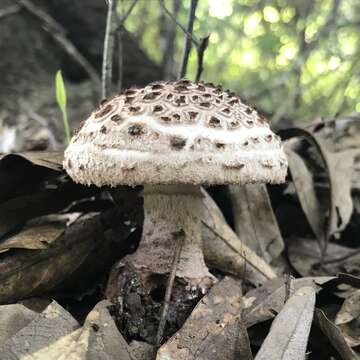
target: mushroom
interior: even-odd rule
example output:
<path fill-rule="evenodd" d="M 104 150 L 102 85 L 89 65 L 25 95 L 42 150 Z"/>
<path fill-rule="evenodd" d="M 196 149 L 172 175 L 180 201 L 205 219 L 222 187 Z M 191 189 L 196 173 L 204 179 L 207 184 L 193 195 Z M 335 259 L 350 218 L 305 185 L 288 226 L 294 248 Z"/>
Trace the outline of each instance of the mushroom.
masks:
<path fill-rule="evenodd" d="M 153 275 L 170 274 L 176 242 L 182 237 L 183 247 L 175 276 L 191 288 L 195 286 L 204 290 L 211 286 L 216 280 L 205 264 L 202 247 L 202 229 L 201 222 L 202 202 L 200 185 L 262 183 L 280 183 L 284 181 L 287 171 L 287 161 L 279 138 L 270 130 L 269 125 L 256 111 L 248 106 L 235 94 L 212 84 L 192 82 L 186 79 L 173 82 L 157 82 L 140 89 L 133 88 L 104 102 L 84 123 L 78 134 L 74 136 L 65 152 L 64 167 L 73 180 L 82 184 L 109 185 L 113 187 L 120 185 L 143 185 L 144 209 L 145 214 L 142 237 L 136 252 L 126 257 L 125 261 L 141 273 L 142 278 L 150 280 Z"/>

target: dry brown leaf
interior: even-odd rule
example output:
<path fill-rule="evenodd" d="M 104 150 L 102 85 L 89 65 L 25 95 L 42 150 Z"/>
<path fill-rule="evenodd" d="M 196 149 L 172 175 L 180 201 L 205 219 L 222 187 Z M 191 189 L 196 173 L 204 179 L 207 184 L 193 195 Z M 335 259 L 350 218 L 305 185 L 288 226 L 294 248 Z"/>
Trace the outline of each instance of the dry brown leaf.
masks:
<path fill-rule="evenodd" d="M 45 348 L 51 344 L 69 334 L 79 327 L 77 322 L 68 312 L 55 302 L 52 302 L 42 313 L 37 315 L 35 319 L 19 331 L 4 344 L 0 350 L 2 360 L 42 360 L 45 358 L 37 357 L 36 354 L 39 350 Z"/>
<path fill-rule="evenodd" d="M 51 243 L 57 239 L 64 231 L 66 227 L 65 224 L 53 223 L 51 224 L 45 224 L 29 227 L 25 229 L 19 233 L 15 235 L 10 237 L 4 241 L 0 243 L 0 252 L 6 250 L 18 248 L 32 250 L 47 249 Z"/>
<path fill-rule="evenodd" d="M 288 250 L 289 260 L 291 264 L 300 275 L 305 276 L 332 275 L 342 272 L 348 272 L 354 275 L 360 275 L 360 269 L 359 264 L 360 262 L 360 252 L 354 255 L 354 249 L 342 246 L 332 243 L 328 243 L 327 254 L 323 266 L 319 269 L 320 250 L 317 242 L 314 240 L 303 238 L 291 238 L 288 244 Z"/>
<path fill-rule="evenodd" d="M 336 316 L 335 323 L 343 332 L 346 340 L 351 347 L 360 346 L 360 325 L 359 327 L 360 319 L 360 290 L 356 290 L 347 298 L 345 300 Z"/>
<path fill-rule="evenodd" d="M 9 158 L 13 158 L 20 157 L 35 165 L 58 171 L 62 171 L 63 151 L 31 151 L 27 152 L 10 154 L 0 154 L 0 161 L 4 160 L 9 161 Z"/>
<path fill-rule="evenodd" d="M 305 359 L 307 344 L 312 322 L 315 304 L 315 291 L 313 287 L 302 287 L 287 301 L 283 308 L 273 321 L 269 334 L 268 334 L 254 360 L 301 360 Z"/>
<path fill-rule="evenodd" d="M 84 261 L 97 244 L 106 242 L 103 233 L 99 230 L 101 229 L 99 216 L 93 214 L 89 214 L 76 222 L 70 227 L 60 236 L 56 238 L 48 249 L 40 250 L 18 250 L 10 255 L 4 252 L 2 261 L 0 263 L 0 303 L 5 303 L 15 301 L 19 299 L 43 292 L 57 285 L 76 270 Z"/>
<path fill-rule="evenodd" d="M 156 360 L 163 360 L 172 359 L 183 360 L 213 360 L 217 359 L 228 360 L 232 360 L 238 356 L 236 347 L 239 328 L 238 326 L 239 316 L 241 309 L 241 285 L 240 281 L 227 277 L 213 286 L 209 292 L 197 305 L 190 316 L 180 330 L 168 340 L 165 344 L 160 347 Z"/>
<path fill-rule="evenodd" d="M 343 360 L 354 360 L 358 359 L 358 358 L 354 351 L 350 347 L 347 343 L 342 332 L 334 323 L 330 321 L 320 309 L 316 309 L 315 314 L 315 323 L 329 340 L 330 344 L 335 348 Z"/>
<path fill-rule="evenodd" d="M 325 222 L 324 215 L 315 192 L 315 185 L 313 177 L 302 158 L 288 146 L 285 146 L 285 150 L 287 157 L 292 180 L 293 181 L 300 204 L 313 231 L 318 240 L 323 244 L 325 235 L 324 230 L 325 229 L 324 222 Z"/>
<path fill-rule="evenodd" d="M 337 216 L 333 216 L 329 225 L 329 233 L 333 235 L 344 230 L 349 223 L 353 209 L 353 203 L 351 195 L 351 184 L 354 160 L 354 154 L 351 150 L 346 152 L 334 153 L 326 153 L 327 160 L 329 168 L 329 173 L 331 181 L 331 188 L 332 198 L 331 205 L 333 208 L 333 212 Z"/>
<path fill-rule="evenodd" d="M 204 211 L 202 221 L 204 226 L 203 231 L 204 252 L 205 258 L 209 265 L 224 272 L 235 275 L 239 277 L 245 277 L 250 281 L 256 284 L 260 284 L 269 279 L 275 278 L 276 275 L 272 268 L 262 259 L 254 253 L 251 249 L 244 245 L 226 222 L 221 212 L 213 200 L 208 194 L 204 192 Z"/>
<path fill-rule="evenodd" d="M 26 326 L 37 317 L 37 313 L 31 310 L 20 304 L 13 304 L 9 305 L 0 305 L 0 348 L 13 336 L 19 331 Z"/>
<path fill-rule="evenodd" d="M 244 321 L 247 327 L 250 327 L 261 322 L 271 319 L 275 316 L 275 313 L 279 313 L 283 307 L 285 302 L 286 293 L 285 278 L 278 278 L 267 282 L 262 286 L 250 291 L 243 297 L 244 303 L 244 309 L 243 313 Z M 292 286 L 295 291 L 305 286 L 311 286 L 317 291 L 321 288 L 318 286 L 324 284 L 336 278 L 334 277 L 327 277 L 311 277 L 296 279 L 292 280 Z"/>
<path fill-rule="evenodd" d="M 271 204 L 267 190 L 265 185 L 261 184 L 251 184 L 242 186 L 234 185 L 229 185 L 228 190 L 231 198 L 232 208 L 235 226 L 235 232 L 245 245 L 254 250 L 257 254 L 268 262 L 278 257 L 284 248 L 284 244 Z"/>

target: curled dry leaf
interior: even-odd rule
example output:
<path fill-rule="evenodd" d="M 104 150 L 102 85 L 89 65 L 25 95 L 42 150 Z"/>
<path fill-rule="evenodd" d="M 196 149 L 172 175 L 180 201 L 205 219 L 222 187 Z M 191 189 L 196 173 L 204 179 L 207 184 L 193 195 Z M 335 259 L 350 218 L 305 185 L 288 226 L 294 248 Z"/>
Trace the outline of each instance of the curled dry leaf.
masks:
<path fill-rule="evenodd" d="M 203 231 L 204 253 L 206 262 L 211 266 L 221 271 L 241 277 L 246 277 L 246 279 L 256 284 L 260 284 L 269 279 L 275 278 L 276 274 L 268 264 L 243 243 L 241 241 L 226 222 L 221 212 L 213 200 L 208 194 L 204 192 L 204 209 L 202 221 L 203 225 Z"/>
<path fill-rule="evenodd" d="M 77 269 L 78 269 L 98 243 L 103 243 L 106 241 L 102 233 L 98 215 L 94 214 L 90 214 L 77 221 L 58 237 L 52 240 L 51 246 L 46 249 L 40 250 L 33 250 L 19 249 L 10 255 L 4 252 L 0 267 L 0 303 L 5 303 L 15 301 L 19 299 L 43 292 L 57 285 Z"/>
<path fill-rule="evenodd" d="M 301 207 L 316 237 L 321 244 L 323 244 L 325 235 L 324 232 L 324 215 L 315 192 L 315 185 L 313 176 L 307 167 L 303 159 L 287 145 L 285 149 L 289 165 L 291 175 Z"/>
<path fill-rule="evenodd" d="M 270 280 L 260 287 L 250 291 L 243 297 L 244 305 L 243 317 L 246 326 L 249 327 L 259 323 L 273 318 L 275 314 L 280 312 L 284 305 L 286 296 L 286 287 L 284 278 L 278 278 L 273 280 Z M 303 287 L 313 287 L 315 291 L 319 291 L 321 288 L 320 286 L 336 278 L 334 277 L 329 277 L 326 276 L 322 277 L 310 277 L 295 279 L 292 282 L 294 292 Z"/>
<path fill-rule="evenodd" d="M 27 152 L 10 154 L 0 154 L 0 161 L 8 161 L 11 157 L 12 159 L 19 157 L 25 160 L 34 165 L 41 166 L 52 170 L 61 171 L 62 169 L 63 155 L 63 151 L 34 151 L 32 152 L 31 151 Z"/>
<path fill-rule="evenodd" d="M 313 287 L 302 287 L 288 300 L 273 322 L 269 333 L 265 339 L 260 349 L 254 360 L 301 360 L 305 359 L 307 344 L 313 317 L 315 302 L 315 291 Z"/>
<path fill-rule="evenodd" d="M 235 225 L 235 231 L 245 245 L 254 250 L 257 254 L 268 262 L 278 257 L 284 248 L 284 244 L 271 204 L 267 190 L 265 185 L 261 184 L 251 184 L 242 186 L 233 185 L 229 185 L 228 189 L 231 199 L 233 216 Z"/>
<path fill-rule="evenodd" d="M 51 243 L 57 239 L 64 231 L 66 227 L 64 224 L 55 224 L 45 224 L 33 226 L 25 229 L 19 233 L 15 235 L 10 237 L 4 241 L 0 243 L 0 252 L 15 248 L 33 250 L 47 249 Z"/>
<path fill-rule="evenodd" d="M 351 197 L 351 182 L 355 152 L 351 151 L 347 151 L 340 153 L 333 153 L 328 150 L 321 139 L 316 137 L 307 130 L 298 128 L 290 128 L 282 132 L 283 137 L 287 139 L 294 137 L 304 137 L 314 147 L 324 166 L 329 183 L 328 200 L 328 212 L 324 214 L 328 217 L 320 222 L 326 224 L 325 239 L 318 238 L 322 245 L 322 252 L 321 256 L 325 255 L 328 243 L 333 235 L 345 229 L 349 221 L 353 209 L 353 205 Z M 305 209 L 309 210 L 309 206 L 305 204 L 305 200 L 303 194 L 299 194 L 300 200 L 306 216 L 314 231 L 316 236 L 322 235 L 318 228 L 319 218 L 312 219 L 314 212 L 305 211 Z M 294 167 L 299 164 L 298 159 L 293 156 L 290 162 L 293 162 L 292 170 L 296 171 Z M 297 185 L 300 186 L 299 180 L 297 177 Z M 309 186 L 309 178 L 305 181 Z M 311 198 L 311 204 L 315 200 Z M 302 189 L 299 192 L 306 190 Z"/>
<path fill-rule="evenodd" d="M 360 253 L 354 249 L 342 246 L 332 243 L 328 243 L 327 254 L 322 267 L 319 267 L 320 252 L 318 244 L 315 240 L 294 237 L 289 240 L 288 249 L 289 260 L 292 265 L 300 275 L 305 276 L 334 275 L 342 272 L 346 272 L 359 275 L 359 271 Z"/>
<path fill-rule="evenodd" d="M 329 224 L 329 234 L 332 235 L 344 230 L 349 223 L 353 209 L 353 203 L 351 195 L 351 187 L 354 159 L 354 152 L 350 151 L 335 153 L 326 153 L 327 160 L 331 185 L 331 205 L 333 209 L 332 212 L 336 215 L 331 218 L 331 222 Z"/>
<path fill-rule="evenodd" d="M 340 356 L 344 360 L 355 360 L 359 358 L 356 354 L 347 343 L 342 332 L 334 323 L 329 320 L 326 316 L 320 309 L 316 309 L 315 314 L 315 323 L 329 340 L 330 344 L 335 348 Z"/>
<path fill-rule="evenodd" d="M 359 325 L 360 321 L 360 290 L 356 290 L 347 298 L 345 300 L 336 316 L 335 323 L 342 331 L 346 340 L 351 347 L 360 346 L 360 329 Z"/>

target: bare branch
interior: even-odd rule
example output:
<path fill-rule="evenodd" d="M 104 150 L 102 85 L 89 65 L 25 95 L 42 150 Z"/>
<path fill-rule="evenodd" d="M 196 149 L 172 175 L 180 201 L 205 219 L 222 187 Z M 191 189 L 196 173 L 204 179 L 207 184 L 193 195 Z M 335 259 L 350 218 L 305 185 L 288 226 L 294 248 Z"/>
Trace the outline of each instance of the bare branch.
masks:
<path fill-rule="evenodd" d="M 188 25 L 188 29 L 186 29 L 179 23 L 175 17 L 166 7 L 164 3 L 164 0 L 159 0 L 160 2 L 160 4 L 164 10 L 169 16 L 184 33 L 189 41 L 190 41 L 196 46 L 198 46 L 198 44 L 197 40 L 193 37 L 192 32 L 192 25 L 191 27 L 191 31 L 189 31 L 189 23 Z M 192 2 L 196 2 L 196 4 L 194 9 L 194 13 L 195 15 L 195 11 L 198 0 L 192 0 Z M 192 9 L 192 7 L 191 6 L 190 13 Z M 194 20 L 194 18 L 193 17 L 192 24 Z"/>
<path fill-rule="evenodd" d="M 196 9 L 198 2 L 198 0 L 191 0 L 191 4 L 189 12 L 187 28 L 186 32 L 185 32 L 187 36 L 186 39 L 180 68 L 178 78 L 182 78 L 186 76 L 187 67 L 192 43 L 198 48 L 200 45 L 196 40 L 194 43 L 194 39 L 192 34 L 193 30 L 193 24 L 195 19 L 195 15 Z"/>
<path fill-rule="evenodd" d="M 207 49 L 209 41 L 210 35 L 209 33 L 208 35 L 202 38 L 201 39 L 198 47 L 197 48 L 197 68 L 195 81 L 198 82 L 200 79 L 201 75 L 203 71 L 203 63 L 205 50 Z"/>
<path fill-rule="evenodd" d="M 118 92 L 121 92 L 123 84 L 123 41 L 124 29 L 122 26 L 117 33 L 118 41 Z"/>
<path fill-rule="evenodd" d="M 163 76 L 164 79 L 174 79 L 174 55 L 176 44 L 175 39 L 176 41 L 176 32 L 177 26 L 174 21 L 168 21 L 166 25 L 165 34 L 166 34 L 165 39 L 165 43 L 162 60 Z M 181 1 L 179 0 L 173 0 L 173 6 L 172 13 L 175 18 L 177 18 L 180 9 Z"/>
<path fill-rule="evenodd" d="M 100 83 L 100 79 L 96 71 L 83 55 L 79 51 L 73 44 L 71 41 L 66 38 L 66 33 L 63 27 L 58 23 L 47 13 L 29 0 L 15 0 L 18 4 L 36 18 L 41 21 L 44 30 L 50 34 L 75 61 L 82 67 L 96 86 L 95 87 L 97 90 Z"/>
<path fill-rule="evenodd" d="M 123 37 L 125 29 L 124 28 L 124 24 L 126 20 L 129 16 L 134 8 L 138 0 L 133 0 L 133 1 L 126 13 L 123 16 L 121 11 L 120 17 L 119 24 L 117 28 L 118 48 L 118 89 L 119 93 L 122 89 L 123 75 Z M 122 9 L 122 1 L 124 0 L 119 0 Z"/>
<path fill-rule="evenodd" d="M 116 28 L 115 23 L 116 19 L 115 16 L 116 10 L 117 0 L 107 0 L 108 7 L 106 27 L 105 33 L 103 54 L 102 73 L 102 99 L 106 98 L 111 92 L 113 70 L 112 72 L 113 64 L 113 56 L 115 41 Z"/>
<path fill-rule="evenodd" d="M 119 27 L 125 26 L 124 25 L 124 24 L 127 19 L 133 10 L 135 6 L 138 1 L 139 0 L 133 0 L 133 1 L 126 13 L 120 18 L 120 20 Z"/>
<path fill-rule="evenodd" d="M 1 9 L 0 10 L 0 19 L 4 18 L 10 15 L 12 15 L 20 11 L 21 7 L 17 5 L 12 5 L 5 7 Z"/>
<path fill-rule="evenodd" d="M 176 274 L 177 267 L 179 262 L 181 253 L 185 238 L 185 234 L 183 230 L 178 231 L 180 232 L 173 233 L 174 241 L 176 241 L 176 245 L 174 257 L 172 265 L 171 271 L 166 289 L 164 301 L 162 310 L 159 324 L 156 339 L 156 345 L 159 346 L 163 337 L 164 330 L 166 323 L 168 310 L 170 303 L 171 295 L 174 282 Z"/>

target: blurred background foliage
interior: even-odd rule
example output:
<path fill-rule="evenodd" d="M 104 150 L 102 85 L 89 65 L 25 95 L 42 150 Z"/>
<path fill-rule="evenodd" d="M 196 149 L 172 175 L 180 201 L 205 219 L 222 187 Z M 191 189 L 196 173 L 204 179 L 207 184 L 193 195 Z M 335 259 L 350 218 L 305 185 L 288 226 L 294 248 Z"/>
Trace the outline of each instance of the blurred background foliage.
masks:
<path fill-rule="evenodd" d="M 280 119 L 302 121 L 312 120 L 318 116 L 333 116 L 338 113 L 347 113 L 360 110 L 360 86 L 359 82 L 360 62 L 360 2 L 356 0 L 199 0 L 193 34 L 198 39 L 210 33 L 210 43 L 205 55 L 205 69 L 201 79 L 222 84 L 226 87 L 236 91 L 246 99 L 268 113 L 275 123 Z M 177 74 L 184 41 L 184 34 L 175 24 L 156 0 L 139 0 L 127 21 L 126 28 L 138 41 L 154 61 L 167 68 L 168 79 Z M 185 27 L 190 1 L 180 0 L 165 0 L 164 4 L 177 18 Z M 194 78 L 196 65 L 196 51 L 192 50 L 187 77 Z M 125 11 L 131 0 L 122 0 L 119 11 Z M 172 29 L 175 34 L 173 48 L 169 45 Z"/>

